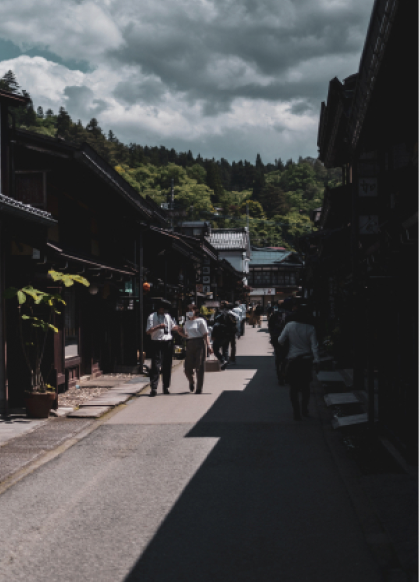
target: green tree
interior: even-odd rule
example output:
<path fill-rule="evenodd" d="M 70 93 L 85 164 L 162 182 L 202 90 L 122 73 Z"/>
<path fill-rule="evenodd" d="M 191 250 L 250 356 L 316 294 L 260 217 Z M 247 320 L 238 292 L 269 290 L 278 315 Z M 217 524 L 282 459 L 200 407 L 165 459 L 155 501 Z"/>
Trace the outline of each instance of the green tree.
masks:
<path fill-rule="evenodd" d="M 12 92 L 13 93 L 18 93 L 20 87 L 15 76 L 15 75 L 12 70 L 8 70 L 3 76 L 0 81 L 0 89 L 1 89 Z"/>
<path fill-rule="evenodd" d="M 263 169 L 260 166 L 260 168 L 256 170 L 253 185 L 253 191 L 252 196 L 254 200 L 259 200 L 262 192 L 265 186 L 265 177 Z"/>
<path fill-rule="evenodd" d="M 57 135 L 58 135 L 62 136 L 64 133 L 70 129 L 71 121 L 70 115 L 68 113 L 64 107 L 60 107 L 58 116 L 57 117 Z"/>
<path fill-rule="evenodd" d="M 287 200 L 287 198 L 283 190 L 279 187 L 271 184 L 267 184 L 261 192 L 259 201 L 267 214 L 268 217 L 271 217 L 275 215 L 283 215 L 287 214 L 290 210 L 290 205 Z"/>
<path fill-rule="evenodd" d="M 87 125 L 86 128 L 87 131 L 92 133 L 95 137 L 99 137 L 102 133 L 102 129 L 100 127 L 96 118 L 92 118 Z"/>
<path fill-rule="evenodd" d="M 216 202 L 216 201 L 220 200 L 223 195 L 223 189 L 221 183 L 218 166 L 213 159 L 206 164 L 207 176 L 207 184 L 210 189 L 213 190 L 212 202 Z"/>
<path fill-rule="evenodd" d="M 253 218 L 258 219 L 265 220 L 266 216 L 265 215 L 264 210 L 260 202 L 253 200 L 249 200 L 242 203 L 239 208 L 240 213 L 246 215 L 247 203 L 248 205 L 249 216 Z"/>

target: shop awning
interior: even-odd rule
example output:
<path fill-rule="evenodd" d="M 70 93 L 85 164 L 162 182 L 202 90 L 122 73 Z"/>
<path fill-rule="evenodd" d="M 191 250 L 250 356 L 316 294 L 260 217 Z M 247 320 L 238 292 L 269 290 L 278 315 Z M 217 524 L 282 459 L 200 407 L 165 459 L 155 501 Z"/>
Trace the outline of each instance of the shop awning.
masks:
<path fill-rule="evenodd" d="M 134 276 L 139 271 L 131 266 L 125 265 L 118 266 L 113 264 L 107 263 L 95 257 L 79 253 L 68 249 L 62 248 L 48 241 L 46 249 L 51 251 L 58 256 L 73 262 L 81 264 L 89 268 L 96 270 L 100 269 L 106 271 L 118 273 L 124 275 Z"/>

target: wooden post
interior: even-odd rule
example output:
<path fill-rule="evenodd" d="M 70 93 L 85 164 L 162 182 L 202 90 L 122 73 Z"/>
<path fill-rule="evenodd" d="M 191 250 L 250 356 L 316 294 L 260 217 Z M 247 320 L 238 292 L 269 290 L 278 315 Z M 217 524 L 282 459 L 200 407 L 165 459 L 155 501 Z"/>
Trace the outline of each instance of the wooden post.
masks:
<path fill-rule="evenodd" d="M 374 360 L 375 354 L 375 347 L 373 339 L 374 330 L 373 327 L 375 323 L 373 297 L 373 293 L 371 287 L 371 283 L 369 283 L 369 287 L 367 290 L 368 295 L 366 315 L 366 320 L 367 324 L 366 328 L 367 344 L 367 356 L 368 378 L 368 426 L 373 432 L 375 420 L 375 404 L 374 381 L 374 370 L 375 364 Z"/>
<path fill-rule="evenodd" d="M 5 287 L 5 253 L 2 218 L 0 221 L 0 414 L 8 415 L 8 390 L 6 364 L 6 357 L 5 316 L 6 318 L 5 307 L 4 291 Z"/>
<path fill-rule="evenodd" d="M 140 227 L 139 234 L 139 254 L 138 258 L 139 274 L 139 321 L 138 319 L 139 327 L 139 359 L 141 367 L 141 371 L 143 371 L 143 367 L 144 361 L 143 362 L 144 342 L 144 312 L 143 289 L 143 284 L 144 280 L 143 271 L 144 266 L 143 261 L 143 234 L 142 227 Z"/>
<path fill-rule="evenodd" d="M 354 360 L 353 365 L 353 371 L 354 389 L 359 390 L 364 388 L 362 341 L 361 319 L 360 314 L 362 306 L 362 298 L 360 297 L 359 264 L 359 222 L 358 179 L 359 178 L 357 165 L 359 156 L 355 153 L 352 171 L 352 218 L 351 222 L 352 234 L 352 262 L 353 318 L 352 339 Z"/>

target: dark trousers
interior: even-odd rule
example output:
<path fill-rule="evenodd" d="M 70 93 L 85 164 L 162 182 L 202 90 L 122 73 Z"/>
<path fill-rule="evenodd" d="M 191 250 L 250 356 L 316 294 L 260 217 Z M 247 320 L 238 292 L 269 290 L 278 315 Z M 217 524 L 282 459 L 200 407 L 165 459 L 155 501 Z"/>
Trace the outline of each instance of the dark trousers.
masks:
<path fill-rule="evenodd" d="M 271 336 L 271 344 L 273 345 L 275 358 L 275 364 L 277 376 L 279 384 L 284 384 L 284 372 L 285 362 L 287 354 L 287 349 L 283 346 L 278 343 L 278 336 Z"/>
<path fill-rule="evenodd" d="M 288 362 L 287 375 L 287 380 L 290 386 L 290 398 L 292 405 L 295 418 L 300 418 L 301 413 L 307 413 L 310 395 L 310 384 L 312 377 L 312 359 L 295 358 Z M 299 400 L 299 391 L 302 395 L 300 404 Z"/>
<path fill-rule="evenodd" d="M 193 338 L 186 341 L 186 358 L 184 364 L 184 368 L 185 374 L 191 385 L 194 383 L 194 371 L 196 371 L 196 377 L 197 381 L 196 388 L 196 392 L 198 393 L 202 392 L 205 372 L 205 364 L 207 352 L 207 344 L 203 338 Z"/>
<path fill-rule="evenodd" d="M 213 347 L 214 353 L 217 358 L 222 364 L 228 361 L 228 356 L 229 338 L 217 338 L 219 339 L 214 338 L 213 343 Z"/>
<path fill-rule="evenodd" d="M 173 349 L 173 341 L 160 341 L 152 340 L 152 359 L 150 379 L 151 383 L 151 390 L 157 390 L 160 372 L 162 372 L 162 381 L 164 390 L 169 388 L 171 380 L 172 359 Z"/>
<path fill-rule="evenodd" d="M 241 324 L 241 336 L 244 336 L 245 334 L 245 327 L 246 319 L 244 319 L 246 318 L 242 319 Z"/>
<path fill-rule="evenodd" d="M 229 341 L 230 346 L 231 350 L 230 353 L 230 358 L 232 362 L 235 362 L 236 360 L 236 332 L 230 336 Z"/>

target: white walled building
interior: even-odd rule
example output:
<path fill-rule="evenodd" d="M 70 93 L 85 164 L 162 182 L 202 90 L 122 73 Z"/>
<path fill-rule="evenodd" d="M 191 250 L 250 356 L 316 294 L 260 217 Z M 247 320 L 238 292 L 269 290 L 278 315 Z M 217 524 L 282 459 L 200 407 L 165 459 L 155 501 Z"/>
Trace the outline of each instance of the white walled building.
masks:
<path fill-rule="evenodd" d="M 249 265 L 251 250 L 249 232 L 247 228 L 243 227 L 244 228 L 213 229 L 205 236 L 206 240 L 217 250 L 220 259 L 226 259 L 233 267 L 237 271 L 242 273 L 243 277 L 243 282 L 247 285 L 247 278 L 249 271 Z"/>

